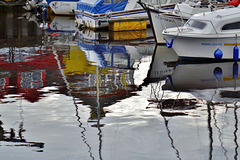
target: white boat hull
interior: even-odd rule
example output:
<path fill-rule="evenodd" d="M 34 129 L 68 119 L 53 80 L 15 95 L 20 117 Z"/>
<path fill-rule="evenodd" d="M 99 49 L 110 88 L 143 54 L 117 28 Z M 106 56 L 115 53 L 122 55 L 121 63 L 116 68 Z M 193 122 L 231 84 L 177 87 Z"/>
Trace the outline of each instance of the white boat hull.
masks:
<path fill-rule="evenodd" d="M 189 37 L 182 37 L 180 36 L 176 37 L 165 35 L 165 39 L 170 43 L 173 39 L 172 49 L 173 48 L 180 58 L 181 59 L 203 59 L 207 58 L 214 59 L 228 59 L 233 60 L 233 49 L 236 45 L 240 46 L 240 43 L 237 43 L 237 41 L 235 37 L 215 38 L 205 37 L 207 38 Z M 221 58 L 217 58 L 214 53 L 219 48 L 222 52 L 222 56 Z"/>
<path fill-rule="evenodd" d="M 61 1 L 51 1 L 49 5 L 52 10 L 53 10 L 54 14 L 59 15 L 73 15 L 73 11 L 75 10 L 77 6 L 77 2 Z"/>
<path fill-rule="evenodd" d="M 109 20 L 113 19 L 132 18 L 147 18 L 147 12 L 142 9 L 135 9 L 137 10 L 125 11 L 114 12 L 102 14 L 93 14 L 77 10 L 75 10 L 75 14 L 76 22 L 80 28 L 82 26 L 87 28 L 98 29 L 105 28 L 109 26 Z"/>
<path fill-rule="evenodd" d="M 163 30 L 167 28 L 182 26 L 186 21 L 187 20 L 182 20 L 181 18 L 176 16 L 175 18 L 170 17 L 160 13 L 160 14 L 156 12 L 149 10 L 149 18 L 153 32 L 155 39 L 155 40 L 157 44 L 161 44 L 165 43 L 165 41 L 162 34 Z"/>

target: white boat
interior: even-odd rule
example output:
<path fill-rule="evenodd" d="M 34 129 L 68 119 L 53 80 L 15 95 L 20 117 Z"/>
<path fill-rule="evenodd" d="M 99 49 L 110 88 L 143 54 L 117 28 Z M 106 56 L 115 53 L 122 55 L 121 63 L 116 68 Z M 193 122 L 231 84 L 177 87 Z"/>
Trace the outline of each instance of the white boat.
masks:
<path fill-rule="evenodd" d="M 79 27 L 85 27 L 95 29 L 105 28 L 108 27 L 109 23 L 110 20 L 114 20 L 123 18 L 138 19 L 139 21 L 143 20 L 147 20 L 148 18 L 146 11 L 137 3 L 137 0 L 123 0 L 121 1 L 117 0 L 113 1 L 105 0 L 79 0 L 78 4 L 77 5 L 77 9 L 75 10 L 75 14 L 76 22 Z M 147 2 L 154 4 L 154 1 L 150 0 L 144 0 Z M 167 4 L 169 3 L 167 2 L 163 2 Z"/>
<path fill-rule="evenodd" d="M 207 58 L 219 60 L 220 59 L 230 59 L 237 60 L 239 59 L 238 52 L 238 45 L 240 45 L 238 42 L 240 34 L 240 16 L 239 18 L 240 11 L 240 7 L 234 8 L 229 8 L 218 10 L 211 12 L 196 14 L 189 19 L 182 27 L 169 28 L 163 31 L 163 35 L 167 42 L 167 47 L 172 47 L 181 59 L 205 59 Z"/>
<path fill-rule="evenodd" d="M 27 11 L 32 11 L 38 14 L 42 14 L 43 12 L 47 11 L 48 4 L 46 0 L 27 0 L 24 6 L 22 7 Z"/>
<path fill-rule="evenodd" d="M 180 2 L 175 5 L 174 9 L 164 10 L 160 8 L 157 8 L 153 6 L 149 5 L 142 5 L 145 10 L 147 11 L 149 18 L 150 23 L 153 31 L 156 43 L 161 44 L 165 43 L 165 39 L 164 41 L 162 34 L 162 31 L 167 28 L 182 26 L 189 18 L 195 14 L 200 13 L 207 12 L 228 7 L 233 7 L 232 5 L 228 5 L 228 3 L 219 3 L 213 2 L 209 4 L 205 4 L 200 2 L 186 1 L 184 2 Z M 229 2 L 229 4 L 233 4 L 231 3 Z M 235 2 L 234 5 L 236 5 Z"/>
<path fill-rule="evenodd" d="M 239 62 L 229 61 L 231 62 L 211 63 L 179 63 L 176 67 L 173 73 L 167 78 L 165 83 L 162 88 L 164 90 L 170 90 L 174 91 L 191 93 L 193 95 L 197 98 L 207 101 L 222 102 L 234 102 L 239 101 L 240 95 L 240 85 L 239 72 L 240 66 Z"/>
<path fill-rule="evenodd" d="M 77 6 L 77 2 L 80 0 L 46 0 L 49 6 L 56 15 L 74 15 L 73 12 L 76 8 Z"/>

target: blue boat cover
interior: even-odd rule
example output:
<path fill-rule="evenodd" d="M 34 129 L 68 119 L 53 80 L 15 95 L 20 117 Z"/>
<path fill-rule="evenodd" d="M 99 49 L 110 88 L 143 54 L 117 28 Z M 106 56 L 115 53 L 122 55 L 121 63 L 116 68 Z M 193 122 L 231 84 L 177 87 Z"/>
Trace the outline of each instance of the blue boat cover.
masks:
<path fill-rule="evenodd" d="M 110 12 L 123 11 L 125 8 L 127 4 L 128 0 L 97 0 L 94 2 L 90 1 L 87 3 L 89 1 L 84 0 L 79 0 L 79 2 L 77 4 L 77 10 L 82 11 L 88 12 L 94 14 L 98 14 Z M 105 2 L 108 1 L 108 3 Z"/>

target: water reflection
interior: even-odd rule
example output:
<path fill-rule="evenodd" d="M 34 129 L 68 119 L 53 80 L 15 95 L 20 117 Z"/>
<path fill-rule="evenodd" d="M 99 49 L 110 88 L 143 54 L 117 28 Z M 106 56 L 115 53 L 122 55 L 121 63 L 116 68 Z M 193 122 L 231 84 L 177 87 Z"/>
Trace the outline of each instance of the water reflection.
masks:
<path fill-rule="evenodd" d="M 216 159 L 216 154 L 221 146 L 222 154 L 226 159 L 230 159 L 231 155 L 237 160 L 239 145 L 237 133 L 238 131 L 238 118 L 237 114 L 239 94 L 239 62 L 204 63 L 188 63 L 179 61 L 175 53 L 174 52 L 170 52 L 164 56 L 164 47 L 160 46 L 156 46 L 151 65 L 148 75 L 143 84 L 144 86 L 151 85 L 151 92 L 147 109 L 157 108 L 160 109 L 160 113 L 163 118 L 167 133 L 171 146 L 175 153 L 177 159 L 183 159 L 184 153 L 181 152 L 182 148 L 174 141 L 179 141 L 179 139 L 174 139 L 171 133 L 171 129 L 176 130 L 169 126 L 173 116 L 185 116 L 187 115 L 197 117 L 193 119 L 202 119 L 198 116 L 202 116 L 205 114 L 196 115 L 193 113 L 198 112 L 207 111 L 207 123 L 209 144 L 208 159 Z M 232 133 L 232 138 L 228 137 L 234 144 L 234 148 L 233 146 L 234 153 L 230 153 L 231 149 L 229 151 L 229 141 L 225 139 L 226 135 L 226 127 L 222 122 L 226 117 L 227 115 L 233 118 L 232 130 L 228 134 Z M 217 144 L 219 143 L 219 148 Z"/>
<path fill-rule="evenodd" d="M 170 89 L 176 91 L 190 91 L 194 95 L 199 98 L 207 101 L 226 102 L 234 102 L 238 101 L 239 95 L 239 88 L 240 82 L 238 76 L 239 67 L 238 62 L 223 62 L 221 63 L 215 63 L 193 64 L 178 64 L 175 69 L 173 74 L 168 77 L 167 82 L 163 87 L 163 89 Z"/>
<path fill-rule="evenodd" d="M 153 43 L 153 36 L 152 31 L 149 27 L 147 30 L 128 31 L 115 32 L 111 31 L 94 31 L 90 29 L 77 30 L 76 34 L 77 34 L 78 37 L 84 41 L 88 42 L 103 43 L 109 43 L 109 42 L 113 43 L 130 44 L 135 44 L 136 46 L 136 42 L 138 45 L 140 40 L 140 43 L 144 43 L 148 42 Z"/>
<path fill-rule="evenodd" d="M 12 153 L 21 153 L 18 159 L 42 159 L 46 157 L 50 159 L 165 159 L 205 159 L 238 159 L 239 154 L 238 119 L 239 62 L 204 63 L 200 64 L 194 63 L 182 63 L 174 51 L 168 49 L 164 46 L 155 46 L 150 39 L 139 38 L 135 40 L 111 39 L 110 33 L 104 37 L 104 32 L 98 32 L 74 29 L 72 19 L 68 17 L 56 17 L 49 21 L 40 21 L 30 22 L 24 18 L 20 19 L 21 24 L 26 22 L 27 30 L 33 30 L 34 36 L 42 40 L 32 46 L 32 42 L 9 50 L 11 43 L 2 45 L 0 61 L 1 93 L 0 122 L 0 137 L 1 155 L 6 159 L 17 159 L 11 157 Z M 29 147 L 39 153 L 28 151 Z M 88 34 L 92 38 L 85 38 Z M 15 152 L 10 148 L 14 146 Z M 1 41 L 9 38 L 5 37 Z M 38 30 L 38 34 L 34 32 Z"/>
<path fill-rule="evenodd" d="M 42 44 L 42 40 L 43 32 L 42 30 L 35 26 L 35 23 L 28 23 L 28 20 L 25 19 L 21 16 L 24 14 L 23 10 L 18 7 L 11 7 L 7 8 L 1 7 L 0 10 L 1 10 L 0 15 L 0 25 L 1 23 L 0 30 L 0 48 L 8 48 L 9 52 L 10 52 L 16 48 L 23 47 L 32 47 L 37 46 Z"/>
<path fill-rule="evenodd" d="M 75 33 L 76 28 L 75 25 L 75 19 L 74 17 L 62 16 L 55 16 L 52 21 L 48 22 L 48 28 L 46 30 L 49 32 L 60 32 L 71 33 Z"/>

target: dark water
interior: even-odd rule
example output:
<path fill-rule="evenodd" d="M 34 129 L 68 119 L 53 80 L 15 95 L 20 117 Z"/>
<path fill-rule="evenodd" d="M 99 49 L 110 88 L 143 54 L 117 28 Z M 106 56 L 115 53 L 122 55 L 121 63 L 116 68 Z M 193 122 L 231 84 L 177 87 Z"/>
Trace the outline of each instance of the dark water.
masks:
<path fill-rule="evenodd" d="M 125 160 L 129 159 L 133 160 L 198 159 L 239 159 L 239 126 L 238 122 L 239 112 L 238 108 L 240 95 L 239 88 L 239 64 L 235 62 L 207 63 L 180 63 L 176 54 L 164 46 L 154 46 L 151 31 L 125 32 L 95 32 L 88 30 L 81 31 L 75 28 L 74 17 L 48 17 L 46 22 L 18 7 L 8 8 L 1 7 L 0 12 L 0 104 L 0 147 L 1 159 L 13 159 L 30 160 L 34 159 L 59 160 L 76 159 Z"/>

